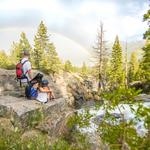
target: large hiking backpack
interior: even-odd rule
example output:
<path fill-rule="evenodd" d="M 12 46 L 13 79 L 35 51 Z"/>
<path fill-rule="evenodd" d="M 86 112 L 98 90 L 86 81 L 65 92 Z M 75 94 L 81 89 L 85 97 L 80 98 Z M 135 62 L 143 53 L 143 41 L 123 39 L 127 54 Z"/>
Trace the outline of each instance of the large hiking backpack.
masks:
<path fill-rule="evenodd" d="M 27 71 L 24 75 L 23 69 L 23 65 L 29 60 L 25 60 L 27 61 L 24 61 L 24 63 L 21 63 L 21 62 L 16 65 L 16 76 L 17 80 L 19 80 L 27 78 L 26 75 Z"/>
<path fill-rule="evenodd" d="M 37 83 L 40 85 L 43 77 L 43 74 L 39 73 L 32 79 L 32 80 L 28 82 L 28 84 L 25 89 L 25 95 L 27 99 L 31 100 L 32 99 L 36 99 L 37 95 L 37 91 L 36 91 L 34 87 L 33 89 L 33 85 Z"/>
<path fill-rule="evenodd" d="M 37 95 L 38 94 L 37 89 L 33 88 L 33 85 L 32 84 L 28 84 L 25 89 L 25 95 L 27 99 L 31 100 L 36 99 Z"/>
<path fill-rule="evenodd" d="M 31 93 L 30 95 L 32 86 L 33 85 L 29 84 L 25 87 L 25 95 L 27 99 L 30 99 L 31 97 Z"/>

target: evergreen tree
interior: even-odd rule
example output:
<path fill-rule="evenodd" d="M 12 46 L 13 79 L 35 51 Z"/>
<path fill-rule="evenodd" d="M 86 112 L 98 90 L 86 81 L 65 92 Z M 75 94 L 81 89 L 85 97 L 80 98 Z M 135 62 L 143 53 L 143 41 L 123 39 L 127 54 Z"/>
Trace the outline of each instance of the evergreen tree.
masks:
<path fill-rule="evenodd" d="M 52 73 L 54 75 L 55 73 L 59 73 L 59 71 L 61 68 L 61 62 L 59 58 L 55 48 L 53 44 L 54 43 L 49 43 L 47 46 L 48 48 L 46 52 L 46 55 L 44 61 L 44 67 L 45 65 L 44 70 L 48 73 Z"/>
<path fill-rule="evenodd" d="M 32 52 L 32 48 L 27 38 L 25 33 L 23 31 L 20 36 L 19 45 L 18 44 L 20 52 L 20 56 L 19 56 L 21 60 L 22 57 L 21 52 L 24 50 L 28 50 L 30 54 L 30 58 L 33 63 Z"/>
<path fill-rule="evenodd" d="M 15 65 L 17 63 L 21 60 L 21 53 L 19 45 L 19 43 L 13 42 L 12 46 L 11 47 L 11 56 L 10 56 L 13 64 Z"/>
<path fill-rule="evenodd" d="M 68 72 L 72 72 L 73 67 L 70 61 L 68 60 L 67 60 L 64 65 L 64 70 Z"/>
<path fill-rule="evenodd" d="M 117 35 L 112 49 L 111 67 L 111 74 L 110 76 L 112 87 L 116 87 L 124 84 L 124 80 L 123 65 L 122 54 L 122 50 L 119 40 L 118 36 Z"/>
<path fill-rule="evenodd" d="M 136 81 L 136 75 L 139 67 L 139 63 L 137 57 L 137 53 L 136 52 L 132 52 L 130 61 L 129 66 L 129 72 L 128 76 L 129 78 L 129 82 Z"/>
<path fill-rule="evenodd" d="M 88 72 L 88 68 L 85 63 L 86 62 L 84 62 L 81 69 L 81 74 L 84 76 L 86 76 Z"/>
<path fill-rule="evenodd" d="M 31 54 L 31 49 L 32 49 L 26 36 L 24 32 L 22 32 L 20 36 L 20 38 L 19 43 L 13 42 L 11 49 L 11 54 L 12 62 L 15 64 L 21 60 L 22 56 L 21 52 L 24 50 L 28 50 Z"/>
<path fill-rule="evenodd" d="M 150 81 L 150 40 L 147 39 L 147 41 L 144 48 L 143 49 L 144 52 L 141 64 L 140 65 L 142 72 L 142 79 L 145 81 Z"/>
<path fill-rule="evenodd" d="M 148 30 L 145 32 L 144 37 L 146 39 L 146 43 L 143 49 L 144 52 L 142 61 L 140 65 L 142 72 L 142 77 L 144 81 L 150 81 L 150 11 L 149 9 L 145 15 L 144 13 L 144 17 L 143 19 L 148 22 Z"/>
<path fill-rule="evenodd" d="M 0 68 L 7 68 L 8 62 L 8 58 L 5 52 L 4 51 L 0 51 Z"/>
<path fill-rule="evenodd" d="M 30 45 L 25 33 L 23 31 L 20 36 L 20 39 L 19 44 L 20 50 L 26 50 L 31 51 L 31 45 Z"/>
<path fill-rule="evenodd" d="M 43 22 L 42 20 L 41 22 L 38 29 L 36 36 L 35 34 L 34 44 L 35 42 L 33 52 L 34 64 L 37 69 L 42 69 L 44 66 L 43 67 L 44 63 L 43 64 L 44 59 L 46 50 L 48 50 L 48 46 L 49 40 L 47 33 L 47 29 Z"/>
<path fill-rule="evenodd" d="M 72 71 L 76 73 L 77 73 L 81 72 L 81 68 L 76 66 L 72 66 Z"/>
<path fill-rule="evenodd" d="M 144 39 L 148 38 L 150 41 L 150 8 L 145 15 L 144 13 L 143 20 L 143 21 L 147 21 L 148 23 L 148 28 L 146 32 L 144 34 Z"/>

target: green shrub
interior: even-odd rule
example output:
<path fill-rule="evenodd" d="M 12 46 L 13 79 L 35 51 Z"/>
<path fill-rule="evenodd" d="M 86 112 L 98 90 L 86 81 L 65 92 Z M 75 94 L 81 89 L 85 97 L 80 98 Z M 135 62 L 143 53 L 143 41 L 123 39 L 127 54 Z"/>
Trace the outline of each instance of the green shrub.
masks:
<path fill-rule="evenodd" d="M 44 117 L 44 113 L 43 115 L 42 111 L 38 110 L 39 111 L 36 111 L 29 113 L 27 120 L 27 124 L 29 128 L 32 128 L 36 126 L 37 124 L 38 126 L 38 123 L 42 121 Z"/>
<path fill-rule="evenodd" d="M 14 132 L 16 131 L 10 131 L 9 134 L 4 134 L 6 133 L 2 130 L 0 130 L 0 150 L 49 150 L 49 146 L 46 136 L 42 135 L 37 136 L 33 138 L 29 138 L 23 139 L 21 138 L 22 134 L 22 133 L 18 131 Z"/>

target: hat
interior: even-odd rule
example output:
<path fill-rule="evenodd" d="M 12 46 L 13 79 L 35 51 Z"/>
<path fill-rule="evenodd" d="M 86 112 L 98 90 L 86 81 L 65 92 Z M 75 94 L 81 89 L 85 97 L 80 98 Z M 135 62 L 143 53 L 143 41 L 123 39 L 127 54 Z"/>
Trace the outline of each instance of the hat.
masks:
<path fill-rule="evenodd" d="M 28 56 L 30 55 L 29 51 L 27 50 L 23 50 L 22 53 L 23 55 Z"/>
<path fill-rule="evenodd" d="M 48 80 L 42 80 L 42 86 L 47 86 L 49 84 Z"/>

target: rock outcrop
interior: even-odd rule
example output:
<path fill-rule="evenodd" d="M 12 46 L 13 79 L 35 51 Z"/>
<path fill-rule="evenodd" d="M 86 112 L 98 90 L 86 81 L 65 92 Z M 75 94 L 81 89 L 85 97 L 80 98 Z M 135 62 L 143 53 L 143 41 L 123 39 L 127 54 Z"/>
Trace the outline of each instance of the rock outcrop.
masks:
<path fill-rule="evenodd" d="M 0 128 L 3 128 L 5 132 L 11 130 L 15 131 L 20 129 L 22 134 L 21 137 L 23 139 L 30 138 L 34 138 L 34 137 L 42 134 L 46 135 L 51 143 L 55 142 L 58 138 L 70 131 L 67 126 L 68 118 L 74 114 L 74 106 L 80 108 L 82 104 L 89 100 L 100 100 L 99 96 L 92 92 L 92 83 L 84 80 L 76 74 L 65 73 L 61 75 L 53 77 L 52 76 L 44 75 L 44 79 L 49 80 L 49 84 L 55 96 L 55 99 L 45 104 L 43 104 L 35 100 L 28 100 L 24 97 L 19 97 L 20 91 L 19 83 L 16 82 L 15 77 L 15 70 L 8 70 L 0 69 Z M 33 74 L 35 75 L 39 72 L 33 70 Z"/>
<path fill-rule="evenodd" d="M 59 137 L 61 135 L 66 132 L 67 132 L 67 125 L 66 127 L 67 120 L 73 113 L 73 111 L 67 107 L 65 99 L 63 98 L 56 99 L 45 104 L 41 104 L 41 103 L 34 100 L 26 100 L 23 98 L 17 98 L 10 96 L 0 96 L 0 118 L 1 125 L 5 126 L 5 125 L 9 127 L 10 128 L 16 128 L 16 127 L 24 131 L 31 129 L 31 128 L 36 130 L 39 131 L 47 133 L 50 137 L 55 138 Z M 14 126 L 10 127 L 10 122 Z"/>
<path fill-rule="evenodd" d="M 19 83 L 16 83 L 15 76 L 15 70 L 8 70 L 0 69 L 0 124 L 1 122 L 0 127 L 5 129 L 4 130 L 10 129 L 13 130 L 17 129 L 22 130 L 23 135 L 22 136 L 24 137 L 28 135 L 28 133 L 46 133 L 52 141 L 56 139 L 65 133 L 68 132 L 67 123 L 68 118 L 72 115 L 73 115 L 74 111 L 73 109 L 68 107 L 68 102 L 67 98 L 63 95 L 61 89 L 58 84 L 54 82 L 54 79 L 50 76 L 44 75 L 44 79 L 48 79 L 49 80 L 49 84 L 54 93 L 56 99 L 47 103 L 43 104 L 35 100 L 28 100 L 24 97 L 19 97 L 20 93 L 20 90 Z M 34 75 L 36 75 L 38 71 L 33 71 Z M 62 88 L 65 89 L 65 87 Z"/>
<path fill-rule="evenodd" d="M 10 70 L 0 69 L 0 95 L 8 95 L 16 97 L 20 96 L 19 95 L 20 89 L 20 85 L 19 80 L 17 83 L 15 72 L 15 70 Z M 52 77 L 47 75 L 43 75 L 45 76 L 42 78 L 49 80 L 49 85 L 53 91 L 56 98 L 58 98 L 63 97 L 62 93 L 59 87 L 59 85 L 58 85 L 54 82 Z M 33 71 L 33 76 L 34 76 L 38 73 L 40 72 L 38 71 Z"/>
<path fill-rule="evenodd" d="M 87 80 L 83 80 L 78 74 L 68 73 L 67 74 L 66 72 L 61 75 L 53 77 L 52 76 L 44 75 L 44 77 L 42 78 L 49 80 L 49 85 L 50 87 L 53 91 L 56 98 L 60 98 L 63 97 L 65 98 L 68 105 L 73 107 L 80 108 L 86 101 L 90 100 L 94 100 L 99 101 L 100 99 L 100 97 L 93 91 L 92 82 L 86 79 Z M 10 70 L 0 69 L 0 95 L 2 95 L 13 96 L 18 97 L 20 93 L 19 92 L 20 87 L 19 82 L 16 82 L 15 77 L 15 70 Z M 33 71 L 33 76 L 40 72 L 38 71 Z"/>
<path fill-rule="evenodd" d="M 88 101 L 100 101 L 100 97 L 96 94 L 98 93 L 93 90 L 94 89 L 91 81 L 87 80 L 87 79 L 85 80 L 79 76 L 80 75 L 73 73 L 75 74 L 66 73 L 66 72 L 61 76 L 57 76 L 55 80 L 57 85 L 59 85 L 60 89 L 61 89 L 62 93 L 68 100 L 68 104 L 71 106 L 75 106 L 75 108 L 81 108 L 81 106 L 85 104 Z"/>

